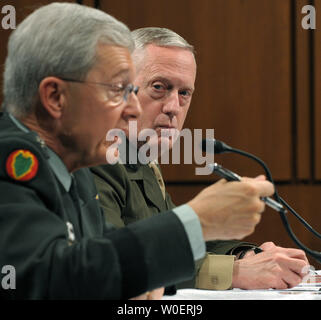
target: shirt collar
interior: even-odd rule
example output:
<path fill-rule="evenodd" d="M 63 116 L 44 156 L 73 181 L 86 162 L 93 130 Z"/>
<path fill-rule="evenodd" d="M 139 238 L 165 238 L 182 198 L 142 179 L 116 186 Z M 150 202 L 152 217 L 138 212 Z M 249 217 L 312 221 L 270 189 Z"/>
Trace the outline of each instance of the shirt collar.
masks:
<path fill-rule="evenodd" d="M 67 192 L 69 192 L 71 185 L 72 181 L 72 177 L 70 173 L 68 171 L 65 165 L 58 155 L 51 149 L 43 143 L 41 143 L 42 147 L 47 149 L 46 150 L 48 155 L 48 160 L 49 164 L 55 175 Z M 18 128 L 24 132 L 27 133 L 32 132 L 27 127 L 22 124 L 19 120 L 9 113 L 9 117 Z M 40 139 L 38 135 L 36 136 Z"/>
<path fill-rule="evenodd" d="M 57 178 L 61 183 L 67 192 L 69 192 L 71 186 L 72 180 L 72 176 L 67 169 L 65 165 L 58 155 L 51 149 L 47 147 L 49 158 L 48 160 L 49 164 Z"/>
<path fill-rule="evenodd" d="M 26 133 L 29 133 L 30 131 L 27 127 L 22 124 L 19 120 L 15 118 L 12 114 L 8 113 L 9 117 L 16 126 L 21 130 Z"/>

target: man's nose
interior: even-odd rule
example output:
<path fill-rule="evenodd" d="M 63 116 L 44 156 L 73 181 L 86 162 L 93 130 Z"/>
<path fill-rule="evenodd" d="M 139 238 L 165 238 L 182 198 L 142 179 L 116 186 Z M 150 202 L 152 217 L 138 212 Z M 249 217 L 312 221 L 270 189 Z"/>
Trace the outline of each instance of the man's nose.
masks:
<path fill-rule="evenodd" d="M 168 115 L 172 118 L 173 116 L 177 115 L 180 109 L 179 93 L 174 91 L 167 97 L 167 98 L 164 102 L 163 108 L 162 112 Z"/>
<path fill-rule="evenodd" d="M 134 118 L 138 118 L 141 115 L 142 111 L 141 106 L 139 100 L 137 96 L 134 92 L 132 92 L 128 95 L 127 104 L 127 105 L 124 110 L 124 116 L 129 120 Z"/>

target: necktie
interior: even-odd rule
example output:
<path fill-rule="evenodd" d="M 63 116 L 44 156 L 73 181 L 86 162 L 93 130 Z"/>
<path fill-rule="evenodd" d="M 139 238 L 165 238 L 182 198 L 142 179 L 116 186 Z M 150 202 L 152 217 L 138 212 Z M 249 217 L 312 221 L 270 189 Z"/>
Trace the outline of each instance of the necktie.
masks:
<path fill-rule="evenodd" d="M 163 196 L 164 201 L 165 199 L 165 186 L 164 181 L 161 174 L 160 169 L 159 169 L 156 161 L 155 160 L 149 163 L 149 167 L 152 168 L 153 171 L 155 175 L 157 180 Z"/>
<path fill-rule="evenodd" d="M 80 198 L 79 195 L 76 181 L 74 177 L 73 176 L 71 186 L 69 192 L 70 195 L 72 199 L 77 212 L 77 214 L 75 214 L 71 217 L 70 218 L 72 221 L 74 225 L 76 230 L 78 230 L 82 233 L 81 214 Z"/>
<path fill-rule="evenodd" d="M 79 214 L 80 214 L 81 210 L 80 208 L 79 197 L 77 185 L 75 178 L 73 176 L 69 192 L 70 195 Z"/>

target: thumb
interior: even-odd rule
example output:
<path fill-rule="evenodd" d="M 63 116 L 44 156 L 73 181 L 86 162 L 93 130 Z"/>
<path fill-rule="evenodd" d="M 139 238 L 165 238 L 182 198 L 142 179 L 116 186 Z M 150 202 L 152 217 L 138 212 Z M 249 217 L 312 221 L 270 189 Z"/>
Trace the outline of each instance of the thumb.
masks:
<path fill-rule="evenodd" d="M 254 180 L 261 181 L 265 181 L 266 179 L 265 175 L 260 175 L 256 177 L 255 176 Z"/>
<path fill-rule="evenodd" d="M 253 178 L 247 177 L 242 177 L 242 181 L 248 180 L 252 180 L 253 182 L 253 180 L 258 181 L 266 181 L 266 179 L 265 175 L 259 175 Z"/>

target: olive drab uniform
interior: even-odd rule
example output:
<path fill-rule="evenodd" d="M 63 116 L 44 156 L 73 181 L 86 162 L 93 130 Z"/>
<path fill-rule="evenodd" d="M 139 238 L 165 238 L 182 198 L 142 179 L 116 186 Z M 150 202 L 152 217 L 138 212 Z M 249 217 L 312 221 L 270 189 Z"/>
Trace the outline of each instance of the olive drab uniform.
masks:
<path fill-rule="evenodd" d="M 168 212 L 151 219 L 148 223 L 142 222 L 117 230 L 107 226 L 98 202 L 97 191 L 89 169 L 81 169 L 72 174 L 68 172 L 62 160 L 51 150 L 44 143 L 35 132 L 31 131 L 8 113 L 0 113 L 0 266 L 11 265 L 16 269 L 16 290 L 6 290 L 0 287 L 0 297 L 8 299 L 126 299 L 164 285 L 171 285 L 180 280 L 190 279 L 194 273 L 194 259 L 186 233 L 180 221 L 174 213 Z M 155 253 L 169 247 L 173 249 L 170 255 L 160 255 Z M 165 228 L 171 233 L 170 237 L 163 232 Z"/>
<path fill-rule="evenodd" d="M 159 179 L 150 165 L 146 164 L 118 164 L 112 165 L 103 165 L 90 168 L 94 175 L 101 205 L 104 212 L 106 220 L 110 223 L 119 228 L 139 220 L 153 216 L 167 210 L 173 209 L 175 206 L 167 192 L 163 198 L 161 187 L 158 181 Z M 210 241 L 206 243 L 208 253 L 205 258 L 196 263 L 197 275 L 193 280 L 177 285 L 178 288 L 187 287 L 195 287 L 205 289 L 213 289 L 222 290 L 230 288 L 232 283 L 232 277 L 235 254 L 242 250 L 251 249 L 254 245 L 246 242 L 234 241 Z M 164 229 L 164 234 L 169 234 L 168 230 Z"/>

